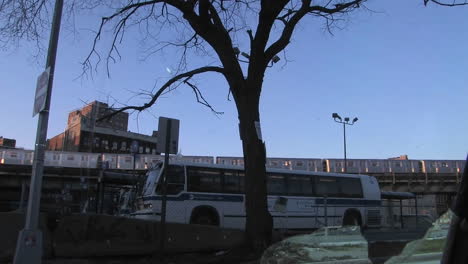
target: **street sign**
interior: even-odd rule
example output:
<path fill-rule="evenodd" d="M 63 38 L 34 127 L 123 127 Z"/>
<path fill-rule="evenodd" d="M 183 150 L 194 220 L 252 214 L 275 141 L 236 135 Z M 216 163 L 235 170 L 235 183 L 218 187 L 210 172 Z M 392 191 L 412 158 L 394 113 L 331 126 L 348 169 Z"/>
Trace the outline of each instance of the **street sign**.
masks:
<path fill-rule="evenodd" d="M 170 141 L 169 146 L 169 154 L 177 154 L 178 150 L 179 128 L 180 120 L 163 117 L 159 117 L 157 145 L 156 151 L 160 153 L 165 153 L 166 141 L 166 136 L 170 136 L 169 141 Z M 170 122 L 170 135 L 167 134 L 167 127 Z"/>
<path fill-rule="evenodd" d="M 44 110 L 46 105 L 47 92 L 48 88 L 50 73 L 50 67 L 48 67 L 45 71 L 40 74 L 37 80 L 36 89 L 35 99 L 33 111 L 33 117 L 37 114 Z"/>

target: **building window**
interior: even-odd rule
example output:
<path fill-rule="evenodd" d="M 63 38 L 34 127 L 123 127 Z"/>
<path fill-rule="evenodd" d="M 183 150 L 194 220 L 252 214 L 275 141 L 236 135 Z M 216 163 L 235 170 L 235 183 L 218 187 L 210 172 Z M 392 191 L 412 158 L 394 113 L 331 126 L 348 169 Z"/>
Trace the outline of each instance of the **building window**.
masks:
<path fill-rule="evenodd" d="M 121 150 L 124 151 L 126 150 L 126 146 L 127 144 L 125 143 L 128 143 L 124 141 L 122 142 L 121 143 Z"/>
<path fill-rule="evenodd" d="M 117 150 L 118 146 L 118 143 L 117 142 L 113 142 L 112 145 L 112 150 Z"/>

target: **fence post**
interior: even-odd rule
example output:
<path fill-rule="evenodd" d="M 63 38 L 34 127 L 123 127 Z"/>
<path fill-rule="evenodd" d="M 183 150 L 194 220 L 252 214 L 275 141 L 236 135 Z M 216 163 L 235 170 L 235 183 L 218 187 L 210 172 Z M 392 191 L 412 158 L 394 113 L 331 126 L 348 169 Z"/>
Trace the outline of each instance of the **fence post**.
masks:
<path fill-rule="evenodd" d="M 327 195 L 325 195 L 324 198 L 324 212 L 325 222 L 325 226 L 328 226 L 328 222 L 327 209 Z"/>

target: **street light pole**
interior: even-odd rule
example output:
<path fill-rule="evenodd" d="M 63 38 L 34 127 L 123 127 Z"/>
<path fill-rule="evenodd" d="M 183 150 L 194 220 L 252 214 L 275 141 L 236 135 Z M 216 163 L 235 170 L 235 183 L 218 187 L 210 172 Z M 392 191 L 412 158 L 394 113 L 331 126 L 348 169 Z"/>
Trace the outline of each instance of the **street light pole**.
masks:
<path fill-rule="evenodd" d="M 336 113 L 333 113 L 332 116 L 335 122 L 343 124 L 343 132 L 344 150 L 344 171 L 346 174 L 347 170 L 347 160 L 346 141 L 346 125 L 352 125 L 359 120 L 358 119 L 356 116 L 351 122 L 349 117 L 345 117 L 344 120 Z"/>
<path fill-rule="evenodd" d="M 347 170 L 347 162 L 346 141 L 346 125 L 347 124 L 343 123 L 343 130 L 344 146 L 344 171 L 346 174 Z"/>
<path fill-rule="evenodd" d="M 45 105 L 43 109 L 39 113 L 33 164 L 27 211 L 25 221 L 25 227 L 19 232 L 16 250 L 13 262 L 15 264 L 22 264 L 35 263 L 40 264 L 42 260 L 43 242 L 42 233 L 39 227 L 40 202 L 44 162 L 45 150 L 50 105 L 52 89 L 55 70 L 55 64 L 59 34 L 63 5 L 63 0 L 56 0 L 55 5 L 48 51 L 47 57 L 46 68 L 50 68 L 50 77 L 47 86 Z"/>

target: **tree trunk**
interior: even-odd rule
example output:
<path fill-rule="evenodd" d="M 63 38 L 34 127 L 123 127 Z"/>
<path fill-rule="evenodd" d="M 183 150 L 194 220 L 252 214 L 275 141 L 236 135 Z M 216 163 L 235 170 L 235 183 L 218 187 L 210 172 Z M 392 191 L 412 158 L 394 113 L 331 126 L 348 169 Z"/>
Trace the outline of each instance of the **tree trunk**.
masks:
<path fill-rule="evenodd" d="M 245 188 L 246 226 L 246 244 L 250 247 L 257 253 L 261 253 L 271 242 L 273 221 L 268 209 L 267 197 L 266 172 L 265 164 L 266 160 L 266 154 L 265 145 L 259 133 L 260 126 L 259 111 L 259 98 L 246 97 L 244 99 L 251 99 L 237 103 L 238 108 L 240 125 L 240 132 L 243 145 L 244 160 L 246 177 L 245 180 Z"/>

